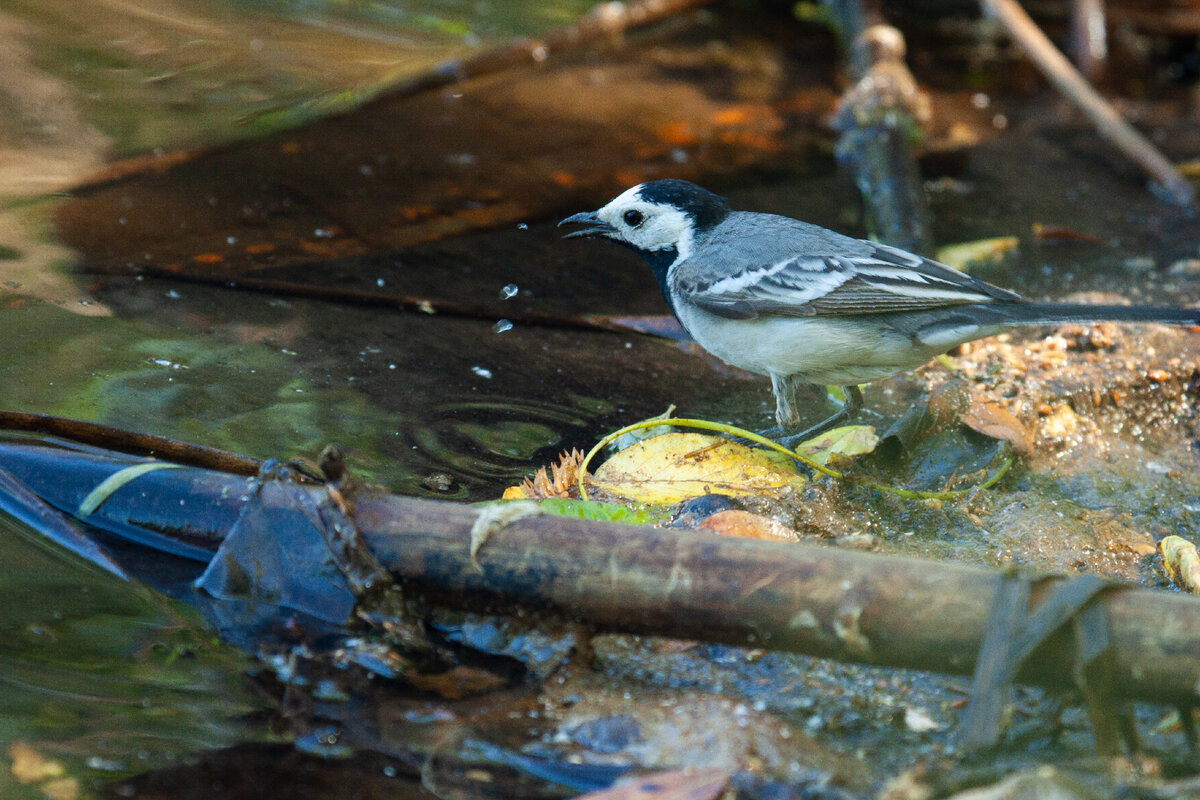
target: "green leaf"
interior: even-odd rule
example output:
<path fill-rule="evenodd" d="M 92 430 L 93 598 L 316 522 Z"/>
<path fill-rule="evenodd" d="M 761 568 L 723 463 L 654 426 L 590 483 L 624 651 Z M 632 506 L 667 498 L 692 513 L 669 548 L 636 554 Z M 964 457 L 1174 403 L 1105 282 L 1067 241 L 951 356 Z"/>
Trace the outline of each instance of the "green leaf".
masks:
<path fill-rule="evenodd" d="M 670 515 L 670 510 L 663 506 L 644 504 L 627 505 L 594 501 L 559 498 L 547 498 L 540 501 L 539 507 L 543 511 L 550 514 L 572 518 L 642 525 L 653 525 L 667 520 Z"/>

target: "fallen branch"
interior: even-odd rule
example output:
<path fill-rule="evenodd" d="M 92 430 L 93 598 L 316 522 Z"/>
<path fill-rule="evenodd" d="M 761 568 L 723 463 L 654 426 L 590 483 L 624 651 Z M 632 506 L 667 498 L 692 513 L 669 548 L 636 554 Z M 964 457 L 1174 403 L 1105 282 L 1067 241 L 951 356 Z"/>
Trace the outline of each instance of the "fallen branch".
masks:
<path fill-rule="evenodd" d="M 870 664 L 961 674 L 972 673 L 1004 573 L 957 564 L 804 545 L 717 537 L 701 532 L 676 532 L 539 515 L 521 518 L 491 533 L 472 564 L 468 536 L 480 511 L 456 504 L 370 494 L 357 499 L 355 517 L 365 541 L 377 557 L 398 578 L 437 597 L 472 598 L 485 606 L 499 601 L 558 610 L 600 628 L 769 648 Z M 1107 612 L 1117 686 L 1125 697 L 1190 706 L 1200 698 L 1200 599 L 1132 587 L 1107 594 L 1096 601 Z M 1055 688 L 1073 686 L 1074 642 L 1062 634 L 1035 649 L 1018 674 L 1019 681 Z M 1035 579 L 1031 595 L 1035 605 L 1066 578 Z"/>
<path fill-rule="evenodd" d="M 1015 579 L 1009 573 L 952 563 L 807 545 L 721 537 L 698 531 L 665 530 L 534 514 L 509 514 L 471 542 L 481 511 L 478 507 L 363 490 L 350 496 L 357 533 L 376 561 L 417 596 L 495 614 L 518 606 L 564 614 L 600 629 L 753 646 L 876 665 L 960 674 L 972 674 L 999 598 Z M 1082 605 L 1092 627 L 1105 628 L 1105 667 L 1119 696 L 1187 707 L 1200 703 L 1200 597 L 1115 585 Z M 133 523 L 150 531 L 180 531 L 179 509 L 191 509 L 185 529 L 192 549 L 213 551 L 251 503 L 295 503 L 294 493 L 309 493 L 300 510 L 330 501 L 329 487 L 289 483 L 289 492 L 247 492 L 244 477 L 183 468 L 148 472 L 94 511 L 88 521 L 122 535 L 122 527 Z M 1021 581 L 1029 601 L 1017 681 L 1054 688 L 1073 687 L 1079 644 L 1070 624 L 1039 626 L 1052 636 L 1031 638 L 1038 618 L 1075 620 L 1074 614 L 1054 616 L 1083 578 L 1033 577 Z M 128 459 L 24 444 L 0 447 L 0 464 L 56 509 L 74 509 L 111 473 L 129 467 Z M 293 549 L 292 531 L 263 529 L 254 547 Z M 294 506 L 279 507 L 281 521 L 294 518 Z M 273 507 L 263 506 L 262 519 L 274 518 Z M 318 573 L 289 561 L 303 575 Z"/>
<path fill-rule="evenodd" d="M 985 13 L 999 21 L 1051 83 L 1092 121 L 1100 134 L 1133 161 L 1157 183 L 1172 201 L 1181 205 L 1190 205 L 1194 194 L 1192 187 L 1154 145 L 1131 125 L 1096 91 L 1055 47 L 1016 0 L 980 0 Z"/>

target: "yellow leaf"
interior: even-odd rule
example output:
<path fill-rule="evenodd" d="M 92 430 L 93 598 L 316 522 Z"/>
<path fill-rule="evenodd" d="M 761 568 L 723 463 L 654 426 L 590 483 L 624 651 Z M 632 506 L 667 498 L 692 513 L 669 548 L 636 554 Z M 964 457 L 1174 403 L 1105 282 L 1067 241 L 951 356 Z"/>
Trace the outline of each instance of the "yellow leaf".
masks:
<path fill-rule="evenodd" d="M 44 796 L 50 800 L 77 800 L 80 795 L 80 781 L 75 778 L 60 778 L 47 781 L 38 787 Z"/>
<path fill-rule="evenodd" d="M 39 751 L 21 742 L 16 742 L 10 746 L 8 754 L 12 762 L 10 770 L 13 776 L 19 783 L 27 784 L 53 778 L 61 777 L 65 771 L 62 765 L 57 761 L 45 758 Z"/>
<path fill-rule="evenodd" d="M 604 463 L 590 480 L 592 484 L 634 502 L 668 505 L 685 499 L 712 493 L 736 496 L 757 495 L 777 496 L 804 484 L 805 478 L 795 472 L 789 459 L 779 454 L 755 450 L 722 438 L 692 433 L 670 433 L 642 441 L 621 451 Z"/>
<path fill-rule="evenodd" d="M 1015 236 L 1005 236 L 950 245 L 940 248 L 937 252 L 937 260 L 956 269 L 967 271 L 971 266 L 997 264 L 1001 263 L 1008 257 L 1017 253 L 1019 246 L 1019 239 Z"/>
<path fill-rule="evenodd" d="M 879 438 L 873 426 L 855 425 L 835 428 L 803 442 L 795 448 L 797 455 L 825 467 L 833 456 L 849 457 L 871 453 L 878 444 Z"/>
<path fill-rule="evenodd" d="M 1158 549 L 1162 558 L 1164 569 L 1171 581 L 1184 590 L 1193 593 L 1200 593 L 1200 556 L 1195 545 L 1186 539 L 1175 535 L 1170 535 L 1158 542 Z"/>

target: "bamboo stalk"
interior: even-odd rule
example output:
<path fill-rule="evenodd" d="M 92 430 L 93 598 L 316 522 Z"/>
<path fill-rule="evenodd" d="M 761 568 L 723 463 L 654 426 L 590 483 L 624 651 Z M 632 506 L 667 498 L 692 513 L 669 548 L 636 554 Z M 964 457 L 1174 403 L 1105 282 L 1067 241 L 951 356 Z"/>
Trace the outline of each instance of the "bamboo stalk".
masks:
<path fill-rule="evenodd" d="M 353 518 L 370 555 L 417 596 L 491 613 L 505 613 L 515 605 L 566 615 L 605 630 L 724 642 L 869 664 L 959 674 L 972 674 L 1002 589 L 1011 583 L 1009 574 L 960 564 L 807 545 L 721 537 L 702 532 L 656 529 L 535 514 L 505 513 L 508 524 L 481 536 L 474 529 L 482 511 L 478 507 L 363 490 L 352 495 Z M 1107 617 L 1115 690 L 1124 697 L 1185 706 L 1200 704 L 1200 597 L 1131 587 L 1102 592 L 1095 602 Z M 213 550 L 249 502 L 263 502 L 261 494 L 247 495 L 244 477 L 187 468 L 155 471 L 139 479 L 140 493 L 126 493 L 102 505 L 90 518 L 102 527 L 105 519 L 155 530 L 179 531 L 178 509 L 198 509 L 188 521 L 188 540 Z M 116 471 L 125 464 L 93 453 L 52 449 L 57 468 L 38 467 L 37 445 L 0 448 L 0 463 L 55 508 L 74 509 L 107 469 Z M 1073 685 L 1076 644 L 1070 624 L 1033 650 L 1016 679 L 1054 689 Z M 1037 615 L 1039 601 L 1068 578 L 1042 577 L 1028 586 Z M 292 491 L 313 493 L 313 502 L 327 502 L 328 487 L 291 484 Z M 290 547 L 290 539 L 283 533 L 260 546 Z M 287 493 L 276 493 L 277 500 L 289 502 Z"/>
<path fill-rule="evenodd" d="M 360 531 L 377 558 L 397 577 L 424 592 L 485 605 L 511 603 L 558 611 L 602 628 L 761 647 L 870 664 L 962 674 L 971 674 L 1002 577 L 1000 572 L 958 564 L 801 545 L 717 537 L 705 533 L 662 530 L 544 516 L 524 517 L 491 534 L 472 564 L 469 533 L 479 511 L 443 502 L 372 495 L 357 499 L 355 515 Z M 1105 595 L 1101 600 L 1109 617 L 1119 689 L 1131 698 L 1186 705 L 1200 702 L 1200 599 L 1133 587 Z M 1070 635 L 1054 636 L 1034 652 L 1019 675 L 1020 681 L 1051 687 L 1071 686 L 1074 648 Z M 1048 578 L 1034 585 L 1035 603 L 1059 578 Z"/>

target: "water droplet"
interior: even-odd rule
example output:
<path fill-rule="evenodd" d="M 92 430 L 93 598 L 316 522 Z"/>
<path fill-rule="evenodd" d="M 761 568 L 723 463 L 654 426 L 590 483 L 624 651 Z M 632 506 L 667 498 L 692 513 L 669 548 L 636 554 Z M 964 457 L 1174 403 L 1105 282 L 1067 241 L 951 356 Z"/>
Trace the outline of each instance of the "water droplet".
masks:
<path fill-rule="evenodd" d="M 512 329 L 514 325 L 509 319 L 499 319 L 492 327 L 493 332 L 497 333 L 497 334 L 505 332 Z"/>
<path fill-rule="evenodd" d="M 500 292 L 500 298 L 503 300 L 507 300 L 517 295 L 519 291 L 518 285 L 510 283 L 503 286 Z"/>
<path fill-rule="evenodd" d="M 523 231 L 528 230 L 529 227 L 527 223 L 522 222 L 517 224 L 517 229 Z"/>
<path fill-rule="evenodd" d="M 478 376 L 485 379 L 492 379 L 492 372 L 485 368 L 478 366 L 472 366 L 471 371 Z"/>
<path fill-rule="evenodd" d="M 381 287 L 385 286 L 386 282 L 383 278 L 377 278 L 376 281 L 376 286 Z"/>
<path fill-rule="evenodd" d="M 176 291 L 172 289 L 165 293 L 165 296 L 169 299 L 180 299 L 181 295 Z"/>

